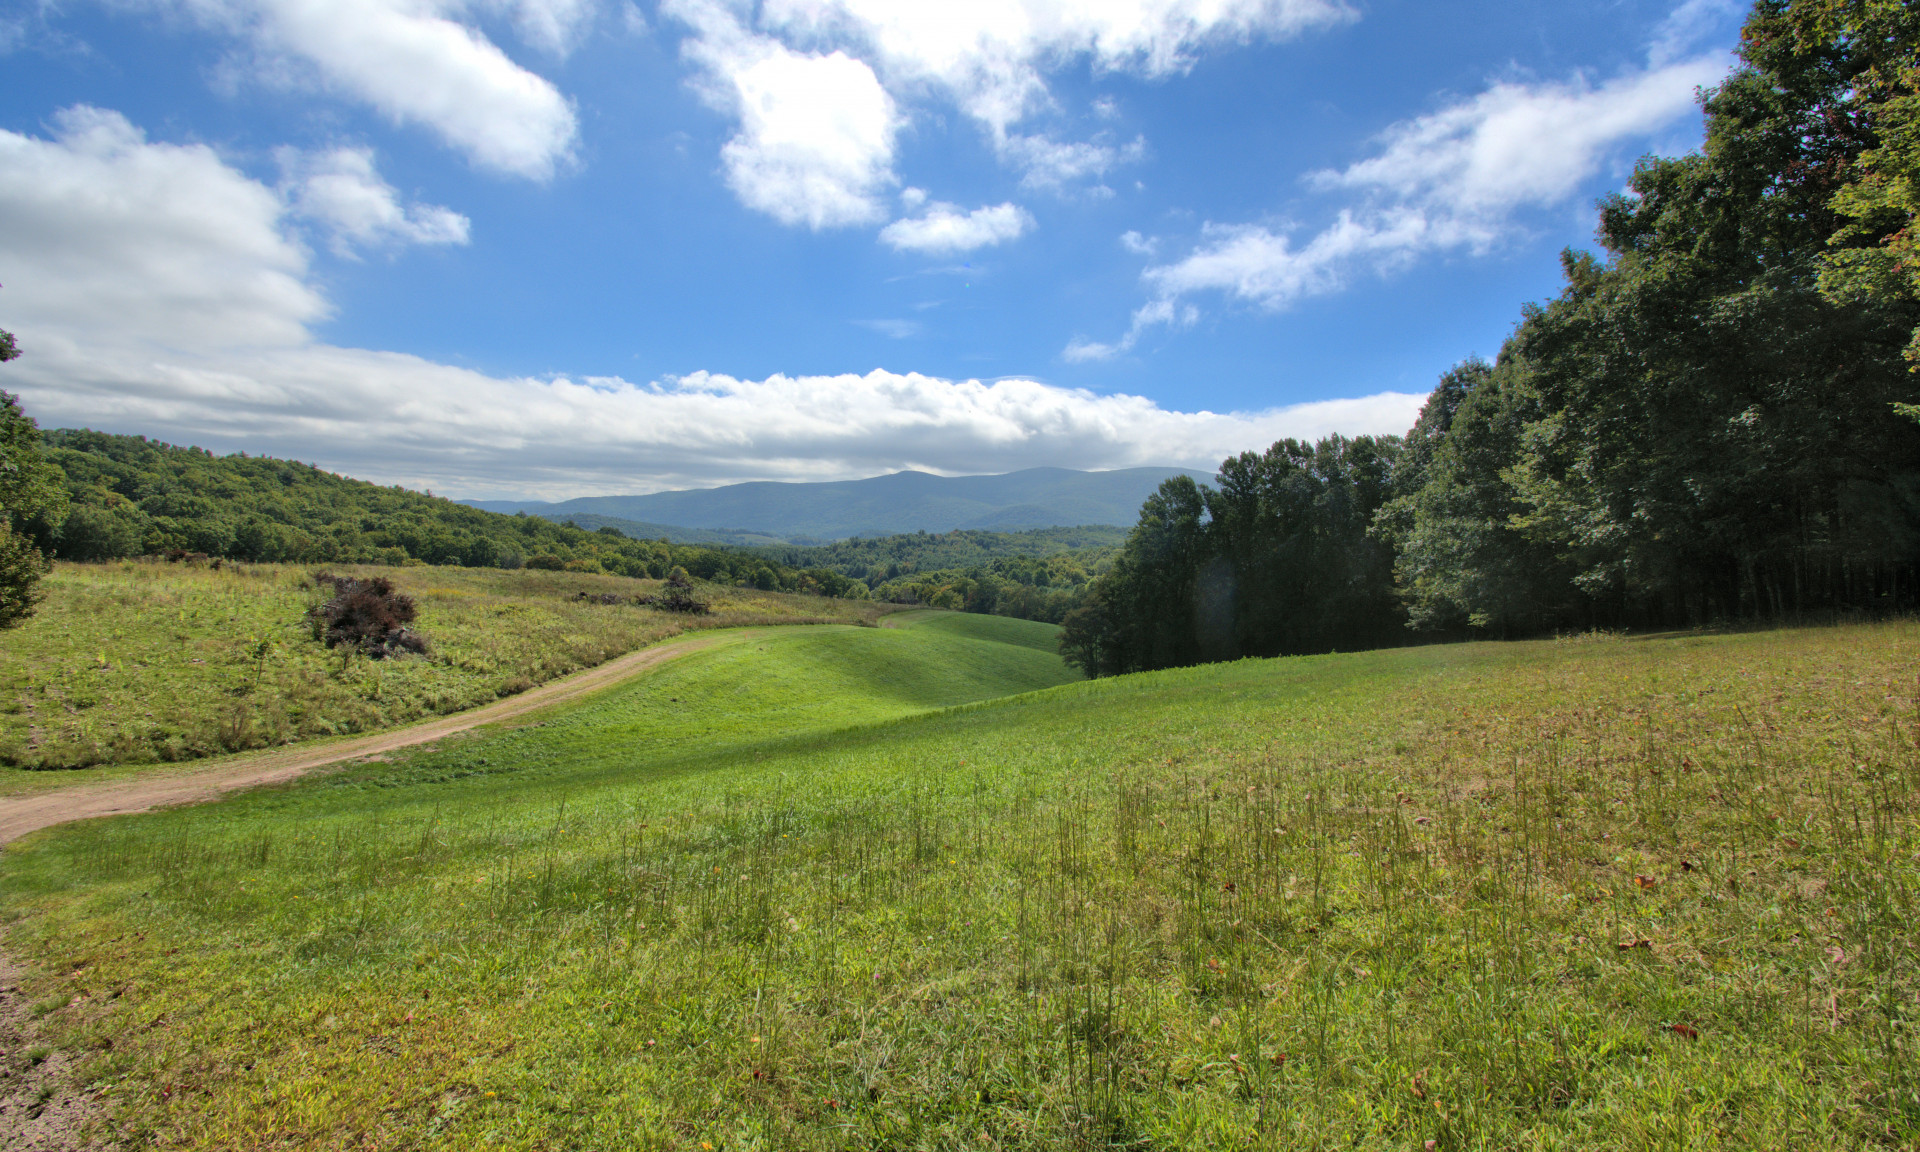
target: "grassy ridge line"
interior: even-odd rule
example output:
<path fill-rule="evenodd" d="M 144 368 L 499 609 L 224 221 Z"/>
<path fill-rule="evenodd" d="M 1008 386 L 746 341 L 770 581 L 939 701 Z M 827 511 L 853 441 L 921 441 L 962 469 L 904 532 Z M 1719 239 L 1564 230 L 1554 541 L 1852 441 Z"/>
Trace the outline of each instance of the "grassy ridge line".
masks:
<path fill-rule="evenodd" d="M 1920 788 L 1920 627 L 1903 624 L 1653 641 L 1455 646 L 1226 665 L 1079 684 L 830 735 L 771 724 L 772 741 L 693 742 L 676 755 L 621 754 L 622 734 L 673 723 L 613 693 L 552 724 L 209 808 L 44 834 L 1 857 L 15 943 L 40 959 L 50 1018 L 98 1049 L 88 1071 L 137 1135 L 180 1146 L 754 1148 L 1043 1147 L 1651 1147 L 1908 1146 L 1920 1133 L 1907 1029 L 1915 1013 L 1916 790 Z M 728 683 L 682 664 L 648 687 L 720 706 L 688 689 Z"/>
<path fill-rule="evenodd" d="M 48 581 L 50 600 L 0 648 L 0 764 L 16 770 L 184 761 L 233 752 L 371 731 L 474 708 L 692 629 L 811 622 L 872 623 L 888 606 L 732 588 L 714 590 L 714 615 L 692 618 L 635 607 L 580 601 L 580 595 L 629 597 L 657 586 L 652 582 L 592 574 L 452 568 L 336 569 L 344 573 L 386 573 L 420 604 L 419 627 L 434 645 L 430 658 L 375 662 L 332 655 L 311 639 L 303 615 L 316 599 L 306 567 L 266 565 L 216 571 L 179 565 L 127 562 L 108 565 L 60 564 Z"/>

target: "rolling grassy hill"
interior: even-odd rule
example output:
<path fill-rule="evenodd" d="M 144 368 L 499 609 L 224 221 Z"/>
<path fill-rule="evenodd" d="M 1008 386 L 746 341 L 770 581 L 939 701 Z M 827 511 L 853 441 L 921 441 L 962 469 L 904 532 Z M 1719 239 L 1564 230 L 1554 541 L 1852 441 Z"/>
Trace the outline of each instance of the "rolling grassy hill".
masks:
<path fill-rule="evenodd" d="M 332 566 L 338 574 L 389 575 L 420 607 L 418 626 L 432 645 L 427 656 L 374 662 L 329 651 L 313 638 L 304 615 L 319 600 L 308 567 L 286 565 L 202 566 L 127 560 L 116 564 L 59 564 L 47 580 L 48 600 L 0 646 L 0 790 L 71 783 L 43 770 L 178 761 L 375 729 L 475 707 L 692 629 L 763 623 L 874 622 L 886 608 L 862 602 L 725 587 L 709 588 L 714 614 L 696 617 L 586 599 L 610 594 L 624 600 L 658 589 L 660 582 L 589 573 L 437 567 L 375 568 Z"/>
<path fill-rule="evenodd" d="M 175 1147 L 852 1148 L 1640 1148 L 1911 1147 L 1920 1136 L 1915 1056 L 1920 630 L 1913 622 L 1804 631 L 1449 646 L 1227 664 L 1019 691 L 1063 679 L 1037 624 L 934 614 L 903 628 L 758 631 L 527 726 L 209 806 L 43 831 L 0 855 L 10 948 L 39 967 L 31 988 L 61 1042 L 90 1052 L 84 1074 L 133 1137 Z"/>

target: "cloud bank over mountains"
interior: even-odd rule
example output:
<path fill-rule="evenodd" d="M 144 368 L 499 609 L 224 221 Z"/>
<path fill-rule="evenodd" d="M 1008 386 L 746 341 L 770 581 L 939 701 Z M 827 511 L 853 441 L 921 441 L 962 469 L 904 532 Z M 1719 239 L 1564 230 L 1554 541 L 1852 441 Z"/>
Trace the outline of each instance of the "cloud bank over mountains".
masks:
<path fill-rule="evenodd" d="M 248 177 L 206 146 L 151 142 L 120 114 L 79 106 L 60 113 L 50 138 L 0 131 L 0 266 L 9 269 L 4 306 L 26 356 L 8 366 L 8 382 L 45 426 L 90 425 L 313 461 L 367 478 L 477 496 L 634 492 L 753 479 L 843 479 L 912 467 L 946 473 L 998 472 L 1040 464 L 1092 469 L 1149 464 L 1213 467 L 1224 455 L 1289 435 L 1404 431 L 1424 397 L 1391 393 L 1242 413 L 1174 412 L 1140 396 L 1096 394 L 1028 379 L 956 380 L 892 371 L 747 380 L 706 372 L 641 385 L 616 378 L 502 378 L 409 355 L 330 346 L 312 335 L 331 307 L 314 282 L 297 223 L 311 220 L 354 242 L 460 242 L 465 220 L 443 210 L 402 205 L 362 151 L 287 158 L 288 179 L 279 190 Z M 918 220 L 935 221 L 952 206 L 929 204 Z"/>
<path fill-rule="evenodd" d="M 774 478 L 845 478 L 910 467 L 957 474 L 1054 464 L 1086 469 L 1164 463 L 1199 467 L 1286 435 L 1404 431 L 1421 397 L 1359 384 L 1367 397 L 1261 407 L 1267 362 L 1146 382 L 1118 360 L 1151 332 L 1196 330 L 1209 311 L 1264 318 L 1310 298 L 1514 244 L 1548 216 L 1565 223 L 1600 178 L 1687 125 L 1697 89 L 1723 77 L 1730 58 L 1700 47 L 1740 18 L 1737 0 L 1686 0 L 1628 43 L 1628 67 L 1542 78 L 1510 66 L 1472 93 L 1396 95 L 1370 123 L 1388 125 L 1357 149 L 1302 164 L 1285 150 L 1259 157 L 1305 218 L 1203 208 L 1205 187 L 1147 191 L 1189 158 L 1160 157 L 1119 104 L 1147 103 L 1209 56 L 1330 34 L 1360 18 L 1344 0 L 661 0 L 647 10 L 606 0 L 130 0 L 114 12 L 142 11 L 210 36 L 223 56 L 205 72 L 231 104 L 253 91 L 297 96 L 295 148 L 280 106 L 250 148 L 150 141 L 142 128 L 193 141 L 180 113 L 155 111 L 150 126 L 87 104 L 40 103 L 0 136 L 0 316 L 29 353 L 1 376 L 48 425 L 92 424 L 225 448 L 300 456 L 373 478 L 483 495 L 571 495 Z M 883 371 L 891 348 L 833 357 L 829 374 L 740 379 L 697 357 L 683 376 L 506 378 L 405 354 L 337 346 L 317 337 L 356 276 L 417 247 L 482 247 L 513 206 L 522 230 L 632 223 L 546 209 L 606 171 L 622 114 L 580 61 L 645 39 L 683 109 L 655 123 L 678 148 L 709 133 L 695 167 L 667 173 L 699 190 L 647 225 L 697 212 L 759 217 L 743 248 L 706 251 L 656 233 L 633 267 L 664 283 L 692 269 L 757 267 L 771 219 L 810 290 L 843 270 L 890 284 L 966 268 L 966 296 L 902 288 L 815 320 L 948 355 L 939 372 Z M 994 323 L 1033 336 L 1026 349 L 1072 380 L 1134 379 L 1140 391 L 1234 400 L 1166 402 L 1020 378 L 963 379 L 982 358 L 1006 352 Z M 465 193 L 404 191 L 381 172 L 435 172 L 412 151 L 451 155 Z M 1065 245 L 1113 242 L 1083 224 L 1103 212 L 1127 257 L 1112 271 Z M 1017 298 L 976 267 L 987 250 L 1039 288 Z M 26 16 L 0 19 L 0 55 L 37 34 Z M 1084 299 L 1111 323 L 1098 339 L 1072 335 Z M 1316 379 L 1406 379 L 1400 371 L 1341 366 Z M 950 155 L 931 162 L 921 136 L 958 125 Z M 730 294 L 703 314 L 747 329 Z M 401 129 L 349 128 L 357 108 Z M 789 364 L 784 346 L 734 363 Z M 754 299 L 761 319 L 790 310 L 788 300 Z M 990 347 L 955 349 L 966 324 Z M 1264 108 L 1218 106 L 1253 120 Z"/>

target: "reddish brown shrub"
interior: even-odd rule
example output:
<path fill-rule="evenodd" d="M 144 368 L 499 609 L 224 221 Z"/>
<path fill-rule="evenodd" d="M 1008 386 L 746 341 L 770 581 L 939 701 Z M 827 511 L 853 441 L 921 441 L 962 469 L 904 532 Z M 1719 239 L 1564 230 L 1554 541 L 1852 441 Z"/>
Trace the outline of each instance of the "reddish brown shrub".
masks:
<path fill-rule="evenodd" d="M 335 595 L 308 612 L 315 638 L 324 642 L 329 649 L 347 645 L 376 660 L 411 653 L 423 653 L 428 649 L 425 638 L 407 627 L 418 614 L 413 598 L 397 590 L 385 576 L 362 579 L 321 573 L 315 576 L 315 585 L 331 587 Z"/>

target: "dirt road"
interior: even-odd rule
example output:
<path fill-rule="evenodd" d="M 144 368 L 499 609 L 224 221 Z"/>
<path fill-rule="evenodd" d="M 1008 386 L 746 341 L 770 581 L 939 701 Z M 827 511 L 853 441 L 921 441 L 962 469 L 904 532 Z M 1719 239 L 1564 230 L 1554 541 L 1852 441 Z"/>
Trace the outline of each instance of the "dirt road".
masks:
<path fill-rule="evenodd" d="M 716 642 L 712 637 L 697 637 L 641 649 L 595 667 L 474 710 L 353 739 L 279 749 L 232 758 L 212 766 L 161 775 L 78 786 L 13 797 L 0 797 L 0 845 L 44 827 L 76 820 L 207 801 L 232 790 L 287 781 L 324 766 L 425 743 L 482 725 L 504 721 L 611 685 L 637 673 Z"/>

